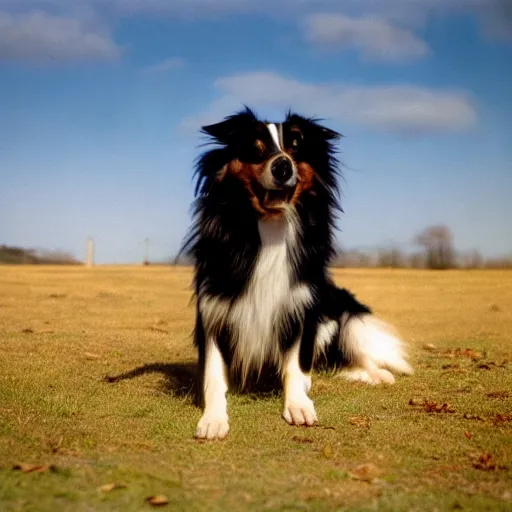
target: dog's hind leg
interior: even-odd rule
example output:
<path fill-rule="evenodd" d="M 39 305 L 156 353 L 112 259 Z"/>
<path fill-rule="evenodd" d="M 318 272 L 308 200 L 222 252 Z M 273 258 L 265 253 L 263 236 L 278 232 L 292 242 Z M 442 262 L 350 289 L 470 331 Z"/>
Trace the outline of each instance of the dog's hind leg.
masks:
<path fill-rule="evenodd" d="M 337 324 L 336 333 L 330 339 L 330 345 L 325 347 L 325 341 L 320 338 L 320 329 L 317 335 L 317 346 L 322 350 L 321 342 L 324 342 L 323 352 L 328 355 L 329 362 L 342 368 L 339 375 L 350 381 L 358 381 L 370 384 L 394 383 L 395 379 L 392 372 L 400 374 L 410 374 L 414 372 L 407 360 L 404 344 L 398 335 L 390 326 L 373 315 L 370 309 L 361 303 L 347 290 L 339 289 L 332 285 L 327 291 L 323 298 L 324 308 L 329 318 L 334 319 Z M 330 324 L 324 323 L 324 329 Z"/>

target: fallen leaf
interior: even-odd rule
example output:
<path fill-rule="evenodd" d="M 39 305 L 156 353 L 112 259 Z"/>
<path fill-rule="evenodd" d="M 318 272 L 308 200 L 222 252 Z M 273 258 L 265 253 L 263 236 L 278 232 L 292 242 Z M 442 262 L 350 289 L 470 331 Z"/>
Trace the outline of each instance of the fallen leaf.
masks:
<path fill-rule="evenodd" d="M 511 421 L 512 421 L 512 414 L 495 414 L 491 419 L 495 425 L 502 423 L 507 423 Z"/>
<path fill-rule="evenodd" d="M 487 397 L 490 398 L 508 398 L 509 396 L 509 392 L 505 391 L 494 391 L 496 392 L 491 392 L 486 394 Z"/>
<path fill-rule="evenodd" d="M 438 404 L 435 402 L 427 402 L 424 406 L 424 410 L 429 413 L 431 412 L 440 413 L 454 413 L 455 411 L 449 403 Z"/>
<path fill-rule="evenodd" d="M 99 487 L 98 490 L 105 493 L 110 492 L 113 490 L 118 489 L 124 488 L 127 487 L 123 484 L 113 483 L 108 483 L 110 484 L 105 484 Z"/>
<path fill-rule="evenodd" d="M 485 356 L 482 352 L 469 348 L 463 349 L 457 348 L 438 352 L 435 354 L 439 357 L 452 358 L 450 359 L 457 358 L 469 358 L 475 360 L 483 358 Z"/>
<path fill-rule="evenodd" d="M 461 352 L 461 354 L 462 356 L 467 357 L 473 359 L 479 359 L 483 357 L 483 355 L 481 352 L 473 350 L 474 349 L 466 349 Z"/>
<path fill-rule="evenodd" d="M 465 419 L 471 420 L 475 420 L 485 422 L 486 420 L 483 416 L 479 415 L 469 414 L 470 413 L 465 413 L 463 417 Z"/>
<path fill-rule="evenodd" d="M 85 352 L 84 355 L 87 360 L 97 360 L 101 358 L 101 356 L 97 354 L 89 352 Z"/>
<path fill-rule="evenodd" d="M 472 433 L 466 431 L 465 433 L 464 431 L 464 436 L 468 439 L 472 439 L 473 435 L 474 434 L 470 434 Z"/>
<path fill-rule="evenodd" d="M 460 365 L 457 363 L 448 363 L 450 364 L 445 364 L 440 367 L 444 370 L 451 369 L 456 369 L 460 368 Z"/>
<path fill-rule="evenodd" d="M 371 420 L 369 417 L 365 416 L 353 416 L 348 419 L 349 423 L 356 426 L 360 428 L 366 428 L 366 429 L 370 428 L 371 424 Z"/>
<path fill-rule="evenodd" d="M 455 411 L 450 404 L 446 403 L 438 404 L 437 402 L 431 401 L 425 399 L 421 400 L 415 399 L 410 399 L 409 405 L 413 406 L 420 407 L 427 413 L 455 413 Z"/>
<path fill-rule="evenodd" d="M 153 506 L 164 506 L 168 504 L 169 502 L 168 498 L 164 495 L 154 495 L 156 496 L 151 496 L 146 498 L 146 502 Z"/>
<path fill-rule="evenodd" d="M 25 328 L 20 332 L 28 334 L 34 333 L 34 330 L 31 328 Z"/>
<path fill-rule="evenodd" d="M 159 332 L 168 334 L 169 332 L 168 330 L 157 326 L 149 326 L 148 328 L 149 330 Z"/>
<path fill-rule="evenodd" d="M 312 439 L 298 436 L 294 436 L 293 435 L 292 440 L 298 443 L 309 444 L 314 442 Z"/>
<path fill-rule="evenodd" d="M 25 473 L 40 473 L 48 471 L 54 471 L 55 467 L 52 465 L 46 465 L 23 463 L 18 463 L 13 466 L 12 470 L 19 470 Z"/>

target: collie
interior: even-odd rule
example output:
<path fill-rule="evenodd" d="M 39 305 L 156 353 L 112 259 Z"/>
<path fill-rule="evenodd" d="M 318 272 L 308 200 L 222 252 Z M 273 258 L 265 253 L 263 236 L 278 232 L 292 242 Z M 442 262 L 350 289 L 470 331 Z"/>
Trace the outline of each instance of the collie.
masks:
<path fill-rule="evenodd" d="M 369 307 L 359 302 L 350 292 L 335 285 L 328 271 L 329 262 L 334 254 L 333 235 L 336 211 L 340 210 L 337 180 L 338 168 L 334 143 L 341 135 L 321 125 L 318 120 L 289 113 L 283 123 L 271 123 L 259 120 L 248 108 L 203 129 L 214 145 L 197 160 L 194 223 L 184 245 L 185 250 L 195 263 L 194 284 L 196 303 L 194 339 L 198 352 L 204 410 L 194 435 L 201 439 L 223 439 L 229 431 L 226 397 L 228 386 L 235 383 L 242 387 L 251 379 L 257 379 L 263 370 L 270 367 L 278 372 L 284 388 L 284 419 L 291 425 L 314 425 L 317 420 L 314 404 L 308 396 L 311 386 L 311 370 L 322 364 L 338 370 L 349 380 L 374 384 L 395 382 L 392 373 L 411 373 L 401 341 L 387 325 L 373 316 Z"/>

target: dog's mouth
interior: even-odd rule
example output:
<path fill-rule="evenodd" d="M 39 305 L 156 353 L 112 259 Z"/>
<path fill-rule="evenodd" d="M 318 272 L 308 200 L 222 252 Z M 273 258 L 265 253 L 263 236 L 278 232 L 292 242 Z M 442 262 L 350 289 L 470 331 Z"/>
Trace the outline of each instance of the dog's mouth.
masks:
<path fill-rule="evenodd" d="M 290 187 L 284 187 L 280 189 L 266 189 L 257 182 L 254 186 L 254 191 L 262 208 L 268 211 L 273 211 L 282 209 L 285 205 L 290 203 L 295 193 L 296 186 Z"/>

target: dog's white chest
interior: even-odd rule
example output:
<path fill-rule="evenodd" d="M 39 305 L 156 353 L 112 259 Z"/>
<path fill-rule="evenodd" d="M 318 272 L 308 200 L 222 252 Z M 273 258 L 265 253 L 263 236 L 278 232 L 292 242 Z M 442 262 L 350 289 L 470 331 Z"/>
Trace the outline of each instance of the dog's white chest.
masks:
<path fill-rule="evenodd" d="M 283 315 L 292 312 L 308 294 L 302 287 L 291 288 L 292 260 L 295 249 L 295 240 L 296 234 L 293 223 L 284 218 L 278 220 L 260 221 L 259 228 L 261 247 L 251 278 L 243 295 L 233 306 L 229 316 L 229 321 L 234 337 L 234 363 L 241 368 L 243 376 L 252 367 L 259 370 L 265 362 L 280 363 L 279 334 L 282 328 Z"/>

